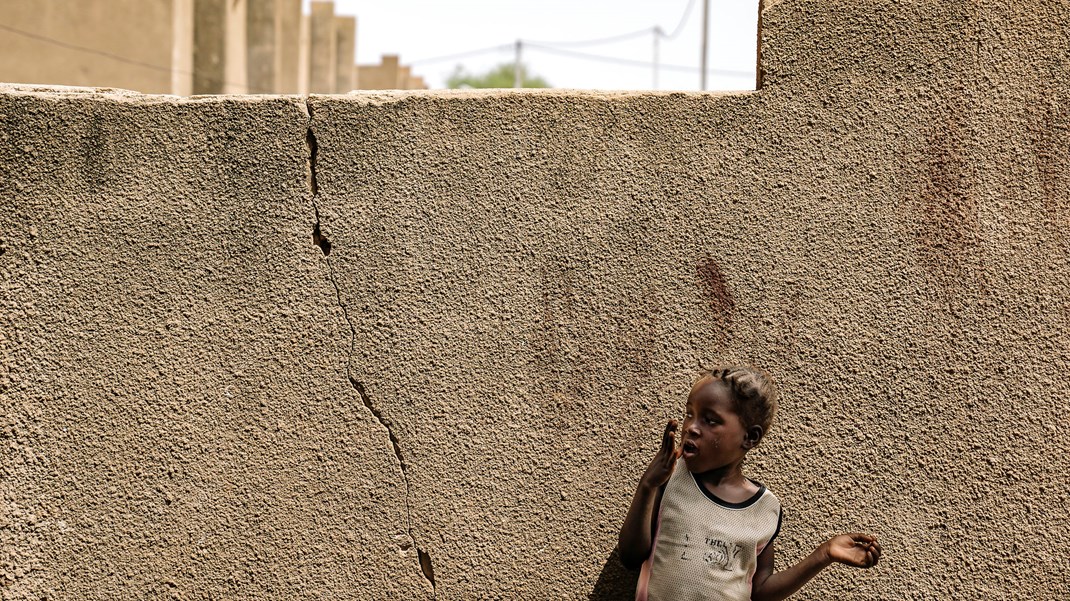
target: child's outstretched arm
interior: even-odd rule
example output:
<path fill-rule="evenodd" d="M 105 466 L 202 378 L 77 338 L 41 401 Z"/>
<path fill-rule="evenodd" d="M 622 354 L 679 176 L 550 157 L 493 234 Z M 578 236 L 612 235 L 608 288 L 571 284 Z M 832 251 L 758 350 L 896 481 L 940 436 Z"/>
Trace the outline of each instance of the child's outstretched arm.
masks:
<path fill-rule="evenodd" d="M 652 517 L 654 512 L 659 489 L 669 480 L 674 468 L 678 454 L 675 448 L 675 435 L 678 425 L 677 420 L 670 420 L 666 425 L 660 449 L 641 478 L 619 535 L 618 546 L 622 563 L 630 569 L 637 569 L 650 555 L 652 543 Z"/>
<path fill-rule="evenodd" d="M 808 556 L 790 568 L 773 574 L 774 556 L 773 544 L 768 545 L 758 557 L 756 573 L 754 577 L 751 597 L 752 601 L 779 601 L 786 598 L 798 590 L 822 570 L 833 563 L 838 563 L 861 568 L 870 568 L 878 563 L 882 549 L 874 536 L 860 533 L 851 533 L 836 536 L 822 544 Z"/>

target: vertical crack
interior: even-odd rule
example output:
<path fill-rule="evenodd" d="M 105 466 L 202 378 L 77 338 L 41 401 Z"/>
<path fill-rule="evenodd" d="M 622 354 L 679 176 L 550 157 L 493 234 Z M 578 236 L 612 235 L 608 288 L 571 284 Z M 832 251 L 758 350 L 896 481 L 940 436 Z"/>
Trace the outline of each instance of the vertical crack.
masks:
<path fill-rule="evenodd" d="M 321 250 L 325 256 L 329 255 L 331 248 L 331 242 L 322 234 L 317 201 L 319 193 L 317 170 L 318 153 L 319 149 L 317 140 L 311 124 L 311 108 L 306 102 L 306 110 L 309 116 L 309 121 L 306 133 L 306 143 L 309 153 L 307 181 L 315 214 L 315 222 L 312 235 L 313 241 Z"/>
<path fill-rule="evenodd" d="M 403 456 L 398 440 L 391 427 L 389 421 L 385 419 L 372 402 L 362 382 L 355 379 L 352 375 L 348 374 L 349 382 L 357 392 L 366 408 L 374 415 L 381 425 L 385 428 L 402 472 L 406 490 L 405 499 L 407 525 L 409 536 L 417 552 L 420 566 L 424 576 L 432 586 L 433 597 L 436 590 L 432 563 L 430 555 L 416 544 L 411 521 L 410 493 L 408 471 L 408 465 Z"/>
<path fill-rule="evenodd" d="M 333 266 L 330 259 L 331 243 L 322 233 L 320 215 L 318 207 L 319 193 L 317 174 L 317 164 L 319 147 L 312 125 L 312 108 L 306 99 L 305 106 L 309 119 L 306 135 L 306 143 L 308 150 L 308 183 L 315 220 L 312 235 L 312 242 L 320 248 L 324 255 L 329 277 L 335 292 L 335 296 L 350 332 L 349 353 L 346 362 L 346 375 L 350 384 L 360 397 L 362 402 L 386 431 L 399 465 L 405 489 L 405 517 L 407 533 L 413 547 L 417 552 L 419 565 L 424 577 L 431 584 L 433 598 L 438 598 L 431 557 L 428 552 L 417 545 L 412 524 L 412 512 L 410 502 L 411 491 L 407 463 L 404 459 L 398 439 L 394 432 L 388 419 L 384 418 L 381 411 L 372 402 L 363 383 L 353 376 L 351 366 L 356 337 L 356 329 L 349 314 L 348 308 L 342 299 Z"/>
<path fill-rule="evenodd" d="M 312 125 L 312 109 L 306 102 L 306 109 L 309 119 L 306 134 L 306 143 L 309 155 L 308 164 L 308 184 L 313 200 L 317 199 L 319 191 L 318 187 L 317 170 L 318 153 L 319 149 L 317 140 Z"/>

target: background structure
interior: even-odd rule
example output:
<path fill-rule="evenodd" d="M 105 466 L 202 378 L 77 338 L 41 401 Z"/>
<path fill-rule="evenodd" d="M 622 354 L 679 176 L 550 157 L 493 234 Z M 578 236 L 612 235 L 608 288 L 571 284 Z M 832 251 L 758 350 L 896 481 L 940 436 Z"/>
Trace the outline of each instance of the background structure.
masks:
<path fill-rule="evenodd" d="M 769 368 L 785 393 L 779 420 L 749 469 L 779 494 L 788 511 L 777 554 L 782 567 L 836 531 L 863 530 L 880 535 L 886 554 L 874 571 L 827 570 L 799 599 L 1063 599 L 1070 595 L 1067 503 L 1070 150 L 1068 13 L 1063 2 L 784 2 L 763 9 L 760 90 L 743 94 L 396 93 L 376 95 L 177 99 L 99 91 L 6 87 L 0 95 L 0 437 L 0 590 L 5 598 L 433 598 L 626 599 L 635 577 L 619 568 L 613 546 L 635 483 L 655 450 L 663 421 L 676 416 L 699 365 L 743 360 Z"/>
<path fill-rule="evenodd" d="M 315 0 L 304 15 L 301 0 L 6 0 L 0 4 L 0 81 L 19 84 L 109 87 L 154 94 L 194 95 L 344 93 L 357 89 L 424 89 L 427 85 L 394 55 L 383 56 L 378 64 L 354 65 L 358 26 L 355 17 L 336 14 L 333 0 Z M 358 80 L 363 72 L 370 82 L 363 86 Z"/>

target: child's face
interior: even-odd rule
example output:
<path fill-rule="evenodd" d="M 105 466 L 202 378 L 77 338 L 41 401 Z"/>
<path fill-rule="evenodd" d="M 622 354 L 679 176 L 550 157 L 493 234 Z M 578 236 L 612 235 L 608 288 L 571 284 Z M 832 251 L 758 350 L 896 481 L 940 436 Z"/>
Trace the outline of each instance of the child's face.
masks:
<path fill-rule="evenodd" d="M 751 446 L 747 441 L 746 430 L 734 408 L 734 404 L 726 387 L 721 381 L 706 377 L 696 382 L 688 396 L 685 418 L 681 431 L 682 435 L 681 454 L 690 472 L 700 473 L 724 467 L 740 460 Z"/>

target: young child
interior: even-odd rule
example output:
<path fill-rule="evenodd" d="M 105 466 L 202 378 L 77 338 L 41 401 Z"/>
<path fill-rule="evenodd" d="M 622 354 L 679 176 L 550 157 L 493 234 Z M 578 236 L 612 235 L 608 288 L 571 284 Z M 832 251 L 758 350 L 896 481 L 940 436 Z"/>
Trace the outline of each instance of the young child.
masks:
<path fill-rule="evenodd" d="M 637 601 L 738 600 L 781 600 L 793 594 L 820 571 L 834 562 L 867 569 L 877 564 L 882 550 L 875 537 L 859 533 L 843 534 L 826 541 L 802 561 L 784 571 L 774 573 L 774 540 L 780 529 L 781 507 L 777 498 L 762 485 L 744 476 L 741 467 L 746 453 L 757 446 L 769 429 L 777 406 L 777 394 L 770 379 L 758 371 L 742 367 L 730 367 L 706 373 L 693 385 L 687 400 L 680 449 L 676 450 L 677 421 L 667 423 L 660 449 L 640 481 L 619 536 L 619 549 L 623 563 L 630 568 L 642 567 L 636 594 Z"/>

